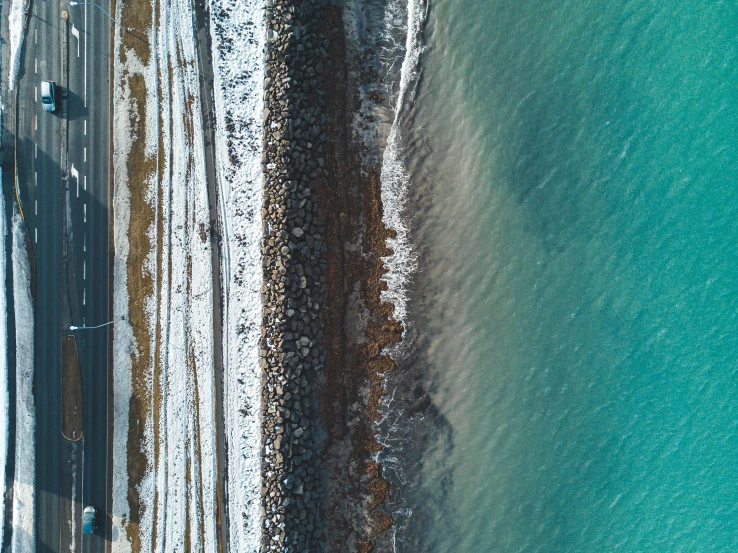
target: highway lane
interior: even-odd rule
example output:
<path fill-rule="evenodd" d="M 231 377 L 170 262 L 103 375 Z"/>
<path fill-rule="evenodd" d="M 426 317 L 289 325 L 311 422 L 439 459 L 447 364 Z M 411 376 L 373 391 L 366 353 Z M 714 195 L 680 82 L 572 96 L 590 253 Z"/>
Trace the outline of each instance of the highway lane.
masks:
<path fill-rule="evenodd" d="M 72 6 L 68 8 L 70 32 L 69 39 L 68 139 L 68 161 L 70 169 L 70 208 L 73 240 L 70 247 L 77 284 L 77 313 L 72 309 L 73 324 L 93 326 L 109 321 L 109 244 L 108 240 L 109 166 L 110 59 L 109 50 L 111 22 L 100 9 L 92 6 Z M 108 354 L 110 327 L 76 332 L 83 377 L 84 412 L 84 448 L 83 501 L 85 505 L 94 505 L 99 512 L 99 530 L 94 536 L 84 536 L 82 551 L 103 551 L 111 529 L 107 522 L 108 500 L 107 440 L 108 436 Z M 105 10 L 110 11 L 110 3 L 103 0 L 100 4 Z"/>
<path fill-rule="evenodd" d="M 61 379 L 61 289 L 59 285 L 61 275 L 62 223 L 60 207 L 62 203 L 61 170 L 61 120 L 56 116 L 45 117 L 40 105 L 39 88 L 41 79 L 60 81 L 59 33 L 60 17 L 59 5 L 48 0 L 34 2 L 33 13 L 25 46 L 25 56 L 19 83 L 18 110 L 18 149 L 17 153 L 22 202 L 25 207 L 26 220 L 34 250 L 35 274 L 35 378 L 34 385 L 36 404 L 36 482 L 37 552 L 57 551 L 59 547 L 61 502 L 60 498 L 61 440 L 59 425 L 61 410 L 59 387 Z"/>
<path fill-rule="evenodd" d="M 110 22 L 101 11 L 91 6 L 71 6 L 52 0 L 35 0 L 26 40 L 19 85 L 18 118 L 18 163 L 21 197 L 34 250 L 36 322 L 35 326 L 37 427 L 36 443 L 37 551 L 104 551 L 110 528 L 107 519 L 108 489 L 107 472 L 108 355 L 109 329 L 77 332 L 83 383 L 83 440 L 71 443 L 61 435 L 61 337 L 68 325 L 92 325 L 108 321 L 109 252 L 108 243 L 109 148 L 109 64 Z M 61 109 L 55 114 L 43 112 L 38 94 L 41 79 L 61 83 L 62 10 L 69 12 L 68 103 L 68 153 L 63 151 Z M 81 508 L 92 504 L 99 510 L 99 528 L 96 536 L 81 536 Z M 64 186 L 65 170 L 69 169 L 68 192 Z"/>

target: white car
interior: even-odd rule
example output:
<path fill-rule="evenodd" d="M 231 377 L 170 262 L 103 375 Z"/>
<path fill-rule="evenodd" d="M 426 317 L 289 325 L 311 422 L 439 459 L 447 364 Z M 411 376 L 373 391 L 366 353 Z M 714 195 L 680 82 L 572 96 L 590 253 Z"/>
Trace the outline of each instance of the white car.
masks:
<path fill-rule="evenodd" d="M 53 112 L 56 110 L 55 84 L 53 81 L 41 81 L 41 100 L 44 111 Z"/>

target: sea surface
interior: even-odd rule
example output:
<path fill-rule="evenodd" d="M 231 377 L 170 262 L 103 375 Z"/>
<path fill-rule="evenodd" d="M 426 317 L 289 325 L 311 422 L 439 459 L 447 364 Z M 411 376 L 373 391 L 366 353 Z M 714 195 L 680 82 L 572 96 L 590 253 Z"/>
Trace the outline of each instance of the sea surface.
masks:
<path fill-rule="evenodd" d="M 390 377 L 383 429 L 385 472 L 391 483 L 395 532 L 385 547 L 401 552 L 462 553 L 602 552 L 727 553 L 738 549 L 738 3 L 712 0 L 430 0 L 422 9 L 416 68 L 400 106 L 395 145 L 404 164 L 406 204 L 402 208 L 418 269 L 407 274 L 406 342 L 399 374 Z"/>

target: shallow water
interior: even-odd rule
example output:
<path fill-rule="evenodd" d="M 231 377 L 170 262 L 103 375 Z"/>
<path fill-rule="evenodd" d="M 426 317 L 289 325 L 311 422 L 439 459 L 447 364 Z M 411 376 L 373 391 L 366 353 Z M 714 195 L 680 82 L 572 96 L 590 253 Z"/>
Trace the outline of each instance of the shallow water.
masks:
<path fill-rule="evenodd" d="M 583 552 L 722 552 L 738 550 L 738 342 L 736 331 L 738 292 L 738 157 L 736 123 L 738 112 L 738 7 L 731 2 L 618 0 L 533 1 L 529 0 L 432 0 L 423 38 L 422 77 L 402 129 L 410 181 L 413 243 L 421 261 L 410 296 L 408 323 L 417 337 L 405 370 L 422 372 L 422 379 L 400 393 L 431 396 L 432 406 L 417 401 L 425 422 L 403 428 L 408 418 L 395 419 L 385 455 L 398 529 L 394 545 L 398 551 Z"/>

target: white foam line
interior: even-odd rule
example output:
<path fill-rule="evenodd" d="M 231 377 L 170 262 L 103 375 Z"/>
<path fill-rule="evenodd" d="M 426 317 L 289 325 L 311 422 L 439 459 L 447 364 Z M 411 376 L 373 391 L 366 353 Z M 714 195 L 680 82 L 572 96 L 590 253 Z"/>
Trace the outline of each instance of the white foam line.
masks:
<path fill-rule="evenodd" d="M 395 117 L 388 136 L 387 143 L 383 156 L 381 172 L 381 196 L 383 207 L 383 222 L 389 228 L 395 231 L 396 237 L 387 240 L 388 246 L 393 250 L 392 254 L 383 258 L 389 271 L 383 276 L 388 285 L 386 290 L 382 292 L 381 299 L 394 305 L 394 317 L 400 321 L 404 321 L 407 314 L 407 304 L 406 289 L 408 282 L 417 267 L 416 256 L 409 241 L 408 230 L 405 219 L 405 209 L 408 195 L 409 179 L 404 160 L 400 123 L 404 107 L 411 101 L 412 85 L 418 78 L 420 56 L 423 49 L 420 42 L 422 26 L 427 14 L 427 3 L 423 0 L 410 0 L 407 7 L 408 13 L 406 47 L 400 77 L 400 88 L 395 107 Z"/>

